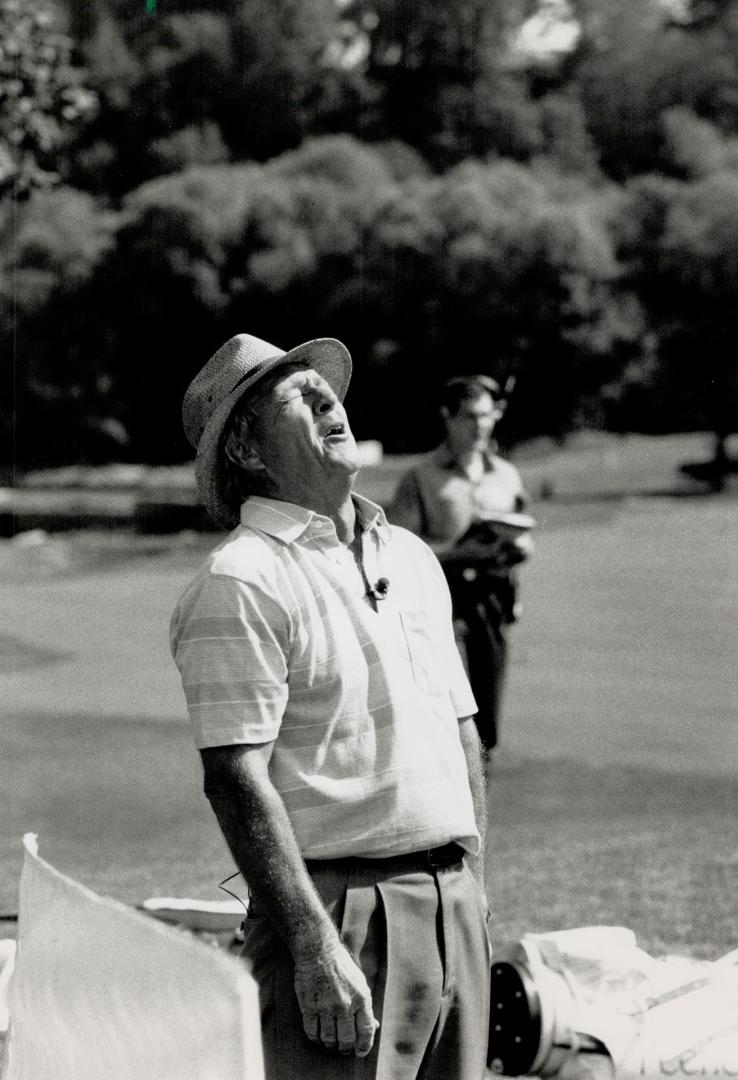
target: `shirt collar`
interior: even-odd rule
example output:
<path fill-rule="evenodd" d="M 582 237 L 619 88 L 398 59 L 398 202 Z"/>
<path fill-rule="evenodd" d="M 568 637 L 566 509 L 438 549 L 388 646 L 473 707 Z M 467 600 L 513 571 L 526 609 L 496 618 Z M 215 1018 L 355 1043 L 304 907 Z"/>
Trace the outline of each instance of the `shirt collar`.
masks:
<path fill-rule="evenodd" d="M 363 531 L 375 530 L 379 539 L 383 542 L 388 542 L 391 537 L 391 530 L 386 518 L 384 511 L 380 506 L 363 496 L 353 492 L 352 496 L 360 525 Z"/>
<path fill-rule="evenodd" d="M 311 525 L 325 525 L 325 531 L 332 530 L 332 522 L 326 517 L 299 505 L 263 496 L 250 496 L 241 506 L 240 517 L 241 525 L 264 532 L 286 543 L 293 542 L 305 533 Z M 359 523 L 363 531 L 375 530 L 380 540 L 387 543 L 391 534 L 384 512 L 381 507 L 357 493 L 352 493 Z"/>

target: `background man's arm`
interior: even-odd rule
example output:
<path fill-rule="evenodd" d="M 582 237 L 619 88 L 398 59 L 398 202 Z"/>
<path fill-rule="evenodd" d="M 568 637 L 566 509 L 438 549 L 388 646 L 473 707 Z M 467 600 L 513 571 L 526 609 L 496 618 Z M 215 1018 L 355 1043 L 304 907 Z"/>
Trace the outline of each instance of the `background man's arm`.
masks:
<path fill-rule="evenodd" d="M 307 1037 L 342 1052 L 365 1056 L 371 1049 L 377 1024 L 373 1014 L 370 991 L 363 973 L 339 940 L 337 929 L 326 911 L 309 877 L 282 799 L 270 781 L 268 770 L 273 744 L 212 747 L 201 751 L 205 774 L 205 791 L 239 870 L 291 952 L 295 962 L 295 986 Z"/>

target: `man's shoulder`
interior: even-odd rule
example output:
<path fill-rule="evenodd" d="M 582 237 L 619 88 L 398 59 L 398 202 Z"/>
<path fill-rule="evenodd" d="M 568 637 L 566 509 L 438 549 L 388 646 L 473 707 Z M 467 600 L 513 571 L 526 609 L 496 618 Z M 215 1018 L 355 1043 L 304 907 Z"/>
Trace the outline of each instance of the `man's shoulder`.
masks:
<path fill-rule="evenodd" d="M 236 594 L 244 588 L 256 587 L 262 590 L 268 590 L 275 577 L 277 563 L 276 550 L 278 543 L 267 535 L 239 526 L 211 551 L 191 579 L 180 598 L 180 605 L 187 599 L 194 603 L 196 597 L 217 596 L 224 592 Z"/>
<path fill-rule="evenodd" d="M 391 531 L 391 541 L 396 552 L 414 560 L 424 560 L 434 564 L 437 560 L 436 556 L 425 540 L 410 530 L 400 525 L 389 523 L 389 527 Z"/>
<path fill-rule="evenodd" d="M 246 527 L 240 526 L 210 553 L 205 568 L 206 573 L 210 575 L 235 578 L 244 581 L 259 579 L 274 566 L 278 542 L 268 535 Z"/>
<path fill-rule="evenodd" d="M 188 620 L 205 612 L 220 612 L 241 610 L 244 598 L 252 597 L 254 603 L 263 604 L 268 596 L 275 597 L 279 590 L 275 586 L 277 560 L 271 546 L 277 542 L 240 526 L 211 552 L 188 583 L 176 602 L 172 616 L 170 631 L 174 642 Z"/>

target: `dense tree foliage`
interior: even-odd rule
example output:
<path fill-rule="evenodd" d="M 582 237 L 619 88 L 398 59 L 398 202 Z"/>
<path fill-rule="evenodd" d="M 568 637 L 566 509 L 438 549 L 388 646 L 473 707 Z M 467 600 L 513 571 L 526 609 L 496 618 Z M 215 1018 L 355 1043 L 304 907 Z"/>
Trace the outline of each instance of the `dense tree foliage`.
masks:
<path fill-rule="evenodd" d="M 664 117 L 665 136 L 674 164 L 683 174 L 680 180 L 652 175 L 630 181 L 618 231 L 622 253 L 628 264 L 631 282 L 649 313 L 650 331 L 647 361 L 628 373 L 616 410 L 621 422 L 667 430 L 695 425 L 726 434 L 735 429 L 738 400 L 738 365 L 735 354 L 738 327 L 738 138 L 721 136 L 715 128 L 681 109 Z"/>
<path fill-rule="evenodd" d="M 673 107 L 687 108 L 727 131 L 735 131 L 738 123 L 738 6 L 726 4 L 723 18 L 700 19 L 695 6 L 694 19 L 675 20 L 674 12 L 686 10 L 686 5 L 672 6 L 640 0 L 576 0 L 583 31 L 575 54 L 569 61 L 587 116 L 587 123 L 599 151 L 604 169 L 620 180 L 639 173 L 667 170 L 662 114 Z"/>
<path fill-rule="evenodd" d="M 9 382 L 9 394 L 2 402 L 3 426 L 9 436 L 14 427 L 14 457 L 20 463 L 38 458 L 45 461 L 70 460 L 89 454 L 104 459 L 126 441 L 125 432 L 115 426 L 109 393 L 111 378 L 104 328 L 96 326 L 92 313 L 90 292 L 96 269 L 113 244 L 115 223 L 112 214 L 99 211 L 90 195 L 65 188 L 35 191 L 16 216 L 9 203 L 4 204 L 0 218 L 1 259 L 0 264 L 0 350 Z"/>
<path fill-rule="evenodd" d="M 540 5 L 533 0 L 344 0 L 104 0 L 0 0 L 0 254 L 0 348 L 13 361 L 0 419 L 19 465 L 115 457 L 173 462 L 189 454 L 180 431 L 179 400 L 192 373 L 225 337 L 244 328 L 286 346 L 325 332 L 345 339 L 356 359 L 351 405 L 358 433 L 401 451 L 428 445 L 434 436 L 431 401 L 439 379 L 472 368 L 518 379 L 504 434 L 510 442 L 541 432 L 561 436 L 578 423 L 661 431 L 698 426 L 729 430 L 738 401 L 734 355 L 738 283 L 738 5 L 732 0 L 579 0 L 547 8 L 548 45 L 536 50 L 526 32 Z"/>
<path fill-rule="evenodd" d="M 11 194 L 16 199 L 24 197 L 32 188 L 56 181 L 54 162 L 74 122 L 91 114 L 97 104 L 94 94 L 84 86 L 81 68 L 74 63 L 73 43 L 60 25 L 59 12 L 38 0 L 0 0 L 0 194 Z"/>

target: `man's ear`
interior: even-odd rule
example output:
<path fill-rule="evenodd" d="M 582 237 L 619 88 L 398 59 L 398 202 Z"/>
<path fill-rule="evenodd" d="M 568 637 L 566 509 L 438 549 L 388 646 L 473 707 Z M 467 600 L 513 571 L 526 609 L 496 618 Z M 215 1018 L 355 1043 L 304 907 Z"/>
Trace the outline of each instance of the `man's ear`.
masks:
<path fill-rule="evenodd" d="M 225 446 L 225 453 L 231 461 L 244 471 L 254 475 L 265 472 L 266 468 L 257 450 L 252 442 L 230 441 Z"/>

